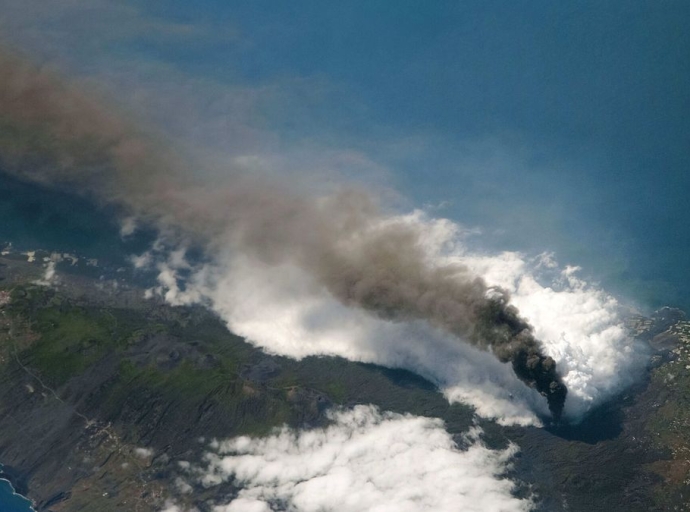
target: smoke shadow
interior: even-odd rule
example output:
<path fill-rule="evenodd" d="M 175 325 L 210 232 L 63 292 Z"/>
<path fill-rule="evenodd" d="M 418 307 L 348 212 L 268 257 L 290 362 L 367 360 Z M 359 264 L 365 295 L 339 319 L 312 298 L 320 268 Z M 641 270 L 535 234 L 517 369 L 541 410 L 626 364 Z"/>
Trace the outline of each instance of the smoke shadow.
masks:
<path fill-rule="evenodd" d="M 439 391 L 438 387 L 428 380 L 408 370 L 403 369 L 389 368 L 370 363 L 357 363 L 360 367 L 375 371 L 382 375 L 392 383 L 399 387 L 407 389 L 419 389 L 434 392 Z"/>
<path fill-rule="evenodd" d="M 635 405 L 638 396 L 648 387 L 650 375 L 646 374 L 638 383 L 628 388 L 592 410 L 587 415 L 582 421 L 576 424 L 563 423 L 554 425 L 546 425 L 545 430 L 551 434 L 568 441 L 577 441 L 589 444 L 593 444 L 618 438 L 623 432 L 626 419 L 625 409 Z"/>
<path fill-rule="evenodd" d="M 563 423 L 555 425 L 546 426 L 545 428 L 549 433 L 568 441 L 577 441 L 592 445 L 604 441 L 616 439 L 623 431 L 623 424 L 625 417 L 621 405 L 615 399 L 592 410 L 579 424 L 569 424 Z"/>

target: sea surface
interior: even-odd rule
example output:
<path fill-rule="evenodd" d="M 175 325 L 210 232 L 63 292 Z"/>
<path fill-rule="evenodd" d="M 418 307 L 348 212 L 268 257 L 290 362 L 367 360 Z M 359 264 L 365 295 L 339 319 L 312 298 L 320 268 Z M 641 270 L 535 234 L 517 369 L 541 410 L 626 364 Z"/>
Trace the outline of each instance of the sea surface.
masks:
<path fill-rule="evenodd" d="M 0 512 L 33 512 L 30 501 L 20 495 L 16 494 L 10 483 L 6 480 L 0 478 Z"/>

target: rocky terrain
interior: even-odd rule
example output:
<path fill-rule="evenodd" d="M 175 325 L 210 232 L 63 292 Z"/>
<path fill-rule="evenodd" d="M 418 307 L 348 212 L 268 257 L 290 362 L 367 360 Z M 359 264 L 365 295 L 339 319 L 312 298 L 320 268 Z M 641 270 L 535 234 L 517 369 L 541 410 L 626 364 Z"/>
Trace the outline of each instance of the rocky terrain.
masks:
<path fill-rule="evenodd" d="M 143 291 L 116 269 L 111 272 L 42 253 L 20 255 L 6 250 L 0 258 L 0 457 L 6 477 L 42 511 L 159 511 L 168 498 L 207 511 L 219 493 L 230 496 L 237 491 L 230 484 L 209 490 L 180 485 L 181 464 L 198 461 L 209 439 L 245 434 L 259 436 L 284 423 L 305 427 L 323 425 L 325 410 L 333 405 L 376 404 L 382 409 L 443 418 L 450 433 L 461 434 L 475 421 L 471 408 L 449 404 L 431 384 L 410 373 L 331 358 L 308 358 L 299 362 L 265 354 L 228 331 L 217 318 L 202 308 L 170 307 L 154 299 L 143 300 Z M 593 412 L 581 425 L 546 429 L 506 427 L 483 421 L 486 444 L 498 448 L 512 441 L 520 447 L 513 474 L 522 482 L 519 492 L 534 496 L 542 510 L 687 510 L 690 486 L 690 325 L 681 311 L 664 308 L 648 318 L 632 314 L 628 326 L 632 334 L 650 346 L 649 376 L 616 400 Z M 46 270 L 53 260 L 59 273 L 47 282 Z"/>

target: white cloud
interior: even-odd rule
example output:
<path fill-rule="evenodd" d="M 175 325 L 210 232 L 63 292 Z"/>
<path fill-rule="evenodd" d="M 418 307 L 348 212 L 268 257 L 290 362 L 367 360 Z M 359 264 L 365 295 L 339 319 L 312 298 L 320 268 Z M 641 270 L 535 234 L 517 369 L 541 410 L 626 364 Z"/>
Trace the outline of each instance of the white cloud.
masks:
<path fill-rule="evenodd" d="M 175 481 L 175 486 L 178 492 L 182 494 L 188 494 L 192 492 L 193 490 L 192 486 L 185 480 L 182 478 L 177 478 Z"/>
<path fill-rule="evenodd" d="M 34 281 L 34 284 L 49 287 L 53 285 L 57 279 L 56 272 L 56 261 L 52 260 L 47 263 L 46 268 L 44 274 L 42 278 Z"/>
<path fill-rule="evenodd" d="M 239 498 L 228 504 L 214 507 L 214 512 L 271 512 L 274 510 L 265 502 L 260 500 L 252 499 Z"/>
<path fill-rule="evenodd" d="M 169 499 L 165 504 L 165 508 L 160 511 L 163 512 L 199 512 L 197 508 L 187 509 L 182 507 Z"/>
<path fill-rule="evenodd" d="M 229 480 L 241 488 L 237 497 L 228 503 L 217 503 L 214 512 L 268 512 L 276 510 L 289 510 L 295 512 L 358 512 L 362 511 L 389 512 L 500 511 L 507 512 L 532 510 L 532 501 L 514 497 L 515 482 L 503 477 L 517 448 L 511 445 L 504 450 L 490 450 L 479 441 L 479 429 L 472 429 L 466 436 L 469 447 L 462 451 L 445 430 L 443 422 L 437 419 L 382 412 L 371 406 L 358 406 L 350 410 L 330 413 L 331 425 L 321 429 L 298 431 L 285 427 L 266 438 L 241 437 L 211 444 L 213 451 L 207 454 L 203 465 L 192 470 L 198 481 L 209 488 Z"/>
<path fill-rule="evenodd" d="M 129 237 L 135 233 L 137 229 L 137 221 L 135 217 L 128 217 L 121 220 L 120 232 L 120 236 L 123 238 Z"/>
<path fill-rule="evenodd" d="M 151 449 L 142 447 L 138 447 L 134 449 L 134 453 L 139 457 L 142 458 L 148 458 L 152 457 L 154 452 Z"/>

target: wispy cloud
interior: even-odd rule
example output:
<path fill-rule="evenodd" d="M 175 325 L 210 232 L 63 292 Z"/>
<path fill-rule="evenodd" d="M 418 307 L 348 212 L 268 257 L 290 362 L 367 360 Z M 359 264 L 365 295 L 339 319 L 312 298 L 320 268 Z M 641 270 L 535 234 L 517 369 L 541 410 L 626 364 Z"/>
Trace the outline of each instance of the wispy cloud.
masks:
<path fill-rule="evenodd" d="M 19 3 L 8 0 L 0 0 L 3 16 L 0 20 L 0 40 L 29 49 L 47 58 L 66 57 L 73 63 L 94 51 L 101 57 L 113 58 L 117 52 L 118 45 L 134 42 L 145 42 L 151 44 L 198 44 L 199 40 L 207 43 L 216 42 L 221 38 L 236 39 L 237 31 L 228 26 L 224 32 L 212 31 L 200 22 L 190 23 L 176 21 L 155 16 L 130 2 L 119 2 L 108 0 L 53 0 L 48 3 L 38 0 L 27 0 Z"/>

